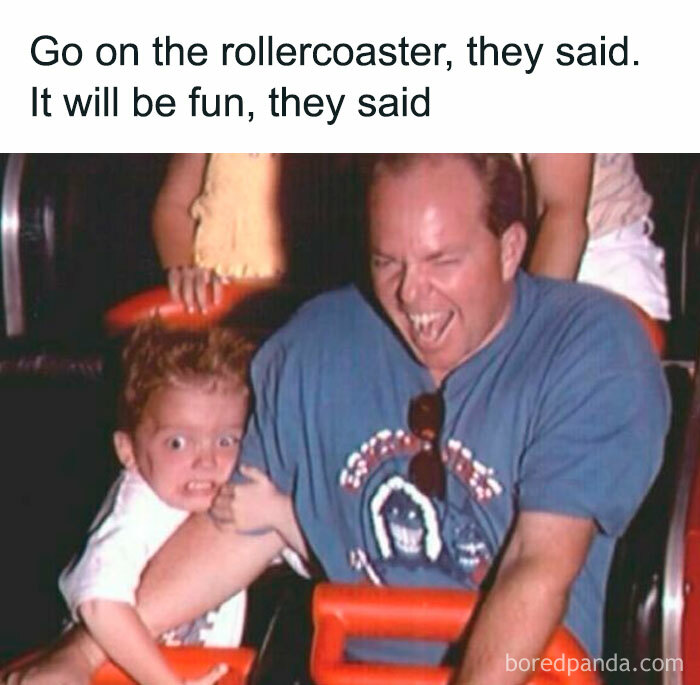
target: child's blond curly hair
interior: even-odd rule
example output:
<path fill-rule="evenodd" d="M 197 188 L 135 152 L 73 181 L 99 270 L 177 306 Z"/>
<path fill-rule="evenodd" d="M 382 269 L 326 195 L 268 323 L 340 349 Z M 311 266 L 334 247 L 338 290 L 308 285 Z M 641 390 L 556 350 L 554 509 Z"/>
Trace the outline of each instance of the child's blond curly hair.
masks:
<path fill-rule="evenodd" d="M 163 386 L 173 384 L 205 384 L 215 390 L 223 386 L 249 386 L 249 366 L 256 346 L 247 335 L 229 328 L 217 327 L 196 331 L 167 329 L 157 318 L 137 326 L 129 338 L 123 352 L 123 381 L 119 411 L 119 422 L 122 429 L 132 432 L 139 422 L 149 398 L 154 391 Z"/>

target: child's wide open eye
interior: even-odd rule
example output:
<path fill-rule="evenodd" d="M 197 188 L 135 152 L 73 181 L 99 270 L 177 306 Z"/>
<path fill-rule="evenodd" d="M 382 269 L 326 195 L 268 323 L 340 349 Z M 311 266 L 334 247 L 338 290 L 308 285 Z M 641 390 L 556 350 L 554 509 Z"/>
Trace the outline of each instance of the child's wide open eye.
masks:
<path fill-rule="evenodd" d="M 220 448 L 229 449 L 235 446 L 240 440 L 234 435 L 222 435 L 218 441 L 218 445 Z"/>
<path fill-rule="evenodd" d="M 167 445 L 170 450 L 176 451 L 180 451 L 186 448 L 187 442 L 186 438 L 183 436 L 173 436 L 168 439 Z"/>

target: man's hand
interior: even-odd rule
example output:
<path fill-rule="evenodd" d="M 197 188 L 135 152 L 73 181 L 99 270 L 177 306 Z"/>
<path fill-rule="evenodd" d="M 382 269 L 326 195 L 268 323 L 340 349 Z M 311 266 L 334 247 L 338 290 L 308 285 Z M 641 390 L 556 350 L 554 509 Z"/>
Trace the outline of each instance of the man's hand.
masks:
<path fill-rule="evenodd" d="M 241 465 L 239 469 L 241 474 L 248 479 L 247 483 L 233 484 L 229 483 L 222 486 L 209 511 L 210 516 L 218 526 L 231 526 L 241 534 L 257 532 L 267 529 L 274 529 L 289 547 L 293 548 L 303 559 L 308 561 L 309 555 L 305 540 L 297 522 L 291 498 L 279 492 L 274 485 L 263 472 L 253 467 Z"/>
<path fill-rule="evenodd" d="M 234 523 L 233 500 L 236 486 L 232 483 L 225 483 L 220 489 L 213 501 L 209 511 L 210 517 L 219 525 L 229 525 Z"/>
<path fill-rule="evenodd" d="M 187 310 L 191 312 L 197 311 L 206 312 L 210 306 L 220 304 L 222 297 L 222 284 L 227 282 L 210 269 L 186 266 L 177 266 L 168 269 L 168 285 L 172 299 L 183 303 Z"/>
<path fill-rule="evenodd" d="M 291 503 L 288 497 L 280 493 L 269 478 L 261 471 L 253 467 L 241 465 L 240 472 L 249 482 L 234 484 L 232 496 L 229 501 L 231 517 L 238 531 L 242 533 L 247 533 L 272 528 L 282 533 L 291 510 Z"/>

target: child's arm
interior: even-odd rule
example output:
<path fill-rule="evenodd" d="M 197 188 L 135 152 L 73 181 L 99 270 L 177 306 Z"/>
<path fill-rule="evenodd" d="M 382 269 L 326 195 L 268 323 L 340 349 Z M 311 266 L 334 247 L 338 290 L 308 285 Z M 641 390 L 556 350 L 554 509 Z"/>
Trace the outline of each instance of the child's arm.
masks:
<path fill-rule="evenodd" d="M 285 543 L 299 553 L 303 558 L 308 560 L 308 553 L 304 538 L 298 525 L 290 497 L 279 492 L 274 485 L 264 473 L 253 467 L 241 465 L 240 472 L 249 481 L 245 483 L 229 484 L 224 486 L 212 505 L 211 513 L 215 521 L 222 523 L 234 523 L 238 531 L 243 533 L 273 528 L 284 538 Z"/>
<path fill-rule="evenodd" d="M 86 601 L 79 606 L 78 612 L 88 631 L 112 660 L 141 685 L 209 685 L 213 685 L 226 673 L 227 667 L 222 663 L 200 678 L 184 681 L 172 672 L 159 650 L 155 641 L 133 606 L 127 603 L 100 599 Z"/>

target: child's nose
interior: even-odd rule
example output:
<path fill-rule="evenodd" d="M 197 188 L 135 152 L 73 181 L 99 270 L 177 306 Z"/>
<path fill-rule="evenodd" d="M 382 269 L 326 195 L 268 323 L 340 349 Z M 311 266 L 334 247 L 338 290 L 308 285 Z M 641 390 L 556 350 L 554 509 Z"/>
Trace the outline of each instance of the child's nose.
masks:
<path fill-rule="evenodd" d="M 195 463 L 195 464 L 201 468 L 212 468 L 216 466 L 217 462 L 217 454 L 215 446 L 209 442 L 201 444 L 198 448 Z"/>

